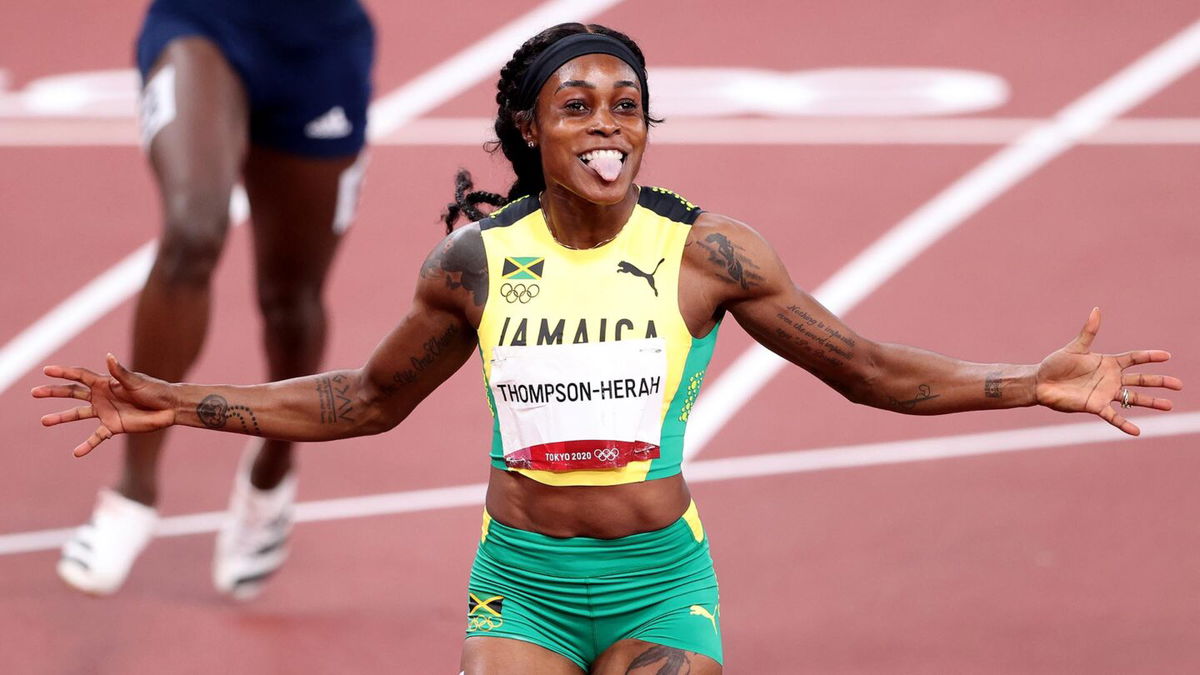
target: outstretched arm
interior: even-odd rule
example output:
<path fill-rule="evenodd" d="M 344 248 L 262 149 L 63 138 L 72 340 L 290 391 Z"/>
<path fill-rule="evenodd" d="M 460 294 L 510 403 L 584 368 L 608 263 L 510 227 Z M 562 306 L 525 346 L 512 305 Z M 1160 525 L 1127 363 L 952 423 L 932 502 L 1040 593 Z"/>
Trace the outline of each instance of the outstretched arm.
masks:
<path fill-rule="evenodd" d="M 940 414 L 963 411 L 1042 405 L 1065 412 L 1091 412 L 1127 433 L 1138 435 L 1139 429 L 1115 410 L 1114 403 L 1122 402 L 1123 387 L 1182 388 L 1182 383 L 1175 377 L 1123 372 L 1131 366 L 1168 360 L 1169 353 L 1157 349 L 1113 354 L 1092 353 L 1090 348 L 1100 325 L 1099 310 L 1093 310 L 1079 336 L 1038 364 L 971 363 L 913 347 L 875 342 L 858 334 L 808 294 L 796 287 L 771 246 L 749 227 L 718 215 L 705 215 L 694 228 L 686 252 L 690 268 L 700 271 L 699 282 L 718 307 L 728 310 L 759 343 L 810 372 L 854 402 L 910 414 Z M 1169 411 L 1170 400 L 1131 391 L 1127 404 Z"/>
<path fill-rule="evenodd" d="M 31 393 L 38 398 L 74 398 L 86 404 L 41 418 L 45 426 L 96 418 L 101 424 L 73 453 L 80 457 L 115 434 L 153 431 L 177 424 L 296 441 L 320 441 L 377 433 L 396 426 L 430 393 L 461 366 L 475 348 L 475 326 L 486 295 L 486 262 L 477 228 L 462 228 L 444 240 L 424 263 L 411 311 L 375 350 L 362 368 L 329 372 L 278 382 L 249 386 L 174 384 L 127 370 L 110 354 L 107 360 L 107 375 L 77 367 L 47 366 L 44 374 L 71 382 L 38 386 Z"/>

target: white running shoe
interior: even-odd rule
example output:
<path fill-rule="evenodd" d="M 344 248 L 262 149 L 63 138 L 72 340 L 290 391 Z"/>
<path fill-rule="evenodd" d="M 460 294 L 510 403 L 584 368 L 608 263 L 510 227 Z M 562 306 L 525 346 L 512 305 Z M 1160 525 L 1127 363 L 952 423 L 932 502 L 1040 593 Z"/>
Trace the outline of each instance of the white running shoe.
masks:
<path fill-rule="evenodd" d="M 290 473 L 273 489 L 261 490 L 250 484 L 250 472 L 263 442 L 253 442 L 244 453 L 236 476 L 228 512 L 218 534 L 213 566 L 213 581 L 217 590 L 238 600 L 248 600 L 258 595 L 267 579 L 283 564 L 288 555 L 287 541 L 292 527 L 292 515 L 297 483 L 294 471 Z"/>
<path fill-rule="evenodd" d="M 95 595 L 107 595 L 117 591 L 128 575 L 134 561 L 151 539 L 158 521 L 158 514 L 154 508 L 129 499 L 108 488 L 100 491 L 95 509 L 90 522 L 79 527 L 62 548 L 62 556 L 57 565 L 57 574 L 69 585 L 82 592 Z"/>

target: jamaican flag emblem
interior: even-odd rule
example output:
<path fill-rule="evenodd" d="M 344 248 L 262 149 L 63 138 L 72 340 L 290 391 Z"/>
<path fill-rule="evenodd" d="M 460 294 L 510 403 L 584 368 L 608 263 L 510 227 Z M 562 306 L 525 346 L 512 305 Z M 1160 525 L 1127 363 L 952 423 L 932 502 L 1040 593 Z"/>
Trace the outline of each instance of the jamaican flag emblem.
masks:
<path fill-rule="evenodd" d="M 545 257 L 506 257 L 503 264 L 502 275 L 504 279 L 521 279 L 542 280 Z"/>
<path fill-rule="evenodd" d="M 501 616 L 503 596 L 493 596 L 482 599 L 473 593 L 469 593 L 468 608 L 468 631 L 489 631 L 503 625 L 503 620 Z"/>

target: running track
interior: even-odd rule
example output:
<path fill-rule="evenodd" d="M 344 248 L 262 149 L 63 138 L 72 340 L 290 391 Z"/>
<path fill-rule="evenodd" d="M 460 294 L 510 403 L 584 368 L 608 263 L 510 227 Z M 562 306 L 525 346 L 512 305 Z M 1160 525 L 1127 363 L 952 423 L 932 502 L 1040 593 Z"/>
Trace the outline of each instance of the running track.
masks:
<path fill-rule="evenodd" d="M 912 419 L 848 405 L 806 374 L 746 355 L 750 342 L 732 321 L 725 327 L 707 384 L 710 409 L 693 421 L 693 489 L 711 536 L 721 584 L 728 673 L 1185 673 L 1200 665 L 1200 498 L 1192 483 L 1198 473 L 1200 292 L 1196 273 L 1199 156 L 1194 128 L 1200 87 L 1195 6 L 1182 2 L 1001 3 L 986 8 L 949 2 L 831 3 L 760 2 L 732 16 L 723 3 L 612 0 L 594 3 L 595 20 L 630 31 L 656 66 L 798 69 L 899 65 L 971 69 L 1003 76 L 1012 91 L 1007 104 L 972 116 L 1009 132 L 966 142 L 901 137 L 908 124 L 894 121 L 832 141 L 821 120 L 785 118 L 770 130 L 825 142 L 696 141 L 715 122 L 682 119 L 655 132 L 641 182 L 668 186 L 707 208 L 749 221 L 776 245 L 797 281 L 840 311 L 862 333 L 979 360 L 1032 361 L 1073 336 L 1093 304 L 1105 310 L 1100 349 L 1163 347 L 1176 353 L 1169 370 L 1191 384 L 1170 415 L 1147 416 L 1147 437 L 1129 441 L 1097 422 L 1034 410 Z M 113 480 L 118 457 L 116 444 L 82 461 L 69 456 L 84 428 L 43 430 L 36 419 L 49 408 L 25 393 L 41 378 L 26 369 L 1 393 L 4 467 L 0 483 L 0 671 L 40 673 L 222 672 L 456 672 L 465 580 L 477 532 L 488 421 L 472 363 L 390 435 L 305 448 L 301 498 L 310 505 L 285 572 L 253 605 L 227 605 L 208 586 L 211 536 L 173 536 L 154 543 L 118 596 L 98 602 L 68 592 L 53 574 L 53 541 L 87 514 L 97 487 Z M 507 22 L 586 3 L 452 3 L 405 13 L 391 3 L 373 2 L 382 45 L 376 79 L 382 119 L 358 223 L 343 247 L 328 296 L 335 322 L 328 364 L 353 367 L 405 310 L 418 262 L 439 237 L 437 218 L 458 165 L 470 167 L 483 185 L 501 186 L 505 170 L 464 139 L 428 142 L 436 121 L 487 117 L 497 57 L 487 54 L 488 36 Z M 129 140 L 86 145 L 0 144 L 0 227 L 6 243 L 0 275 L 0 347 L 156 234 L 156 206 L 144 161 Z M 141 4 L 71 1 L 50 10 L 26 3 L 0 6 L 0 24 L 10 27 L 0 62 L 11 91 L 45 75 L 126 67 Z M 212 333 L 193 379 L 247 383 L 261 378 L 245 231 L 236 230 L 219 273 Z M 241 442 L 233 436 L 177 431 L 163 474 L 164 515 L 203 514 L 222 509 Z M 105 351 L 126 352 L 132 304 L 124 301 L 45 358 L 98 366 Z M 896 242 L 883 247 L 893 258 L 839 272 L 897 224 L 933 235 L 907 252 Z M 1157 60 L 1107 89 L 1113 78 L 1189 28 L 1171 62 Z M 169 521 L 176 534 L 209 527 L 203 515 Z M 0 115 L 0 138 L 20 137 L 16 121 Z M 1078 135 L 1113 118 L 1121 118 L 1092 137 Z M 931 451 L 956 456 L 910 461 Z"/>

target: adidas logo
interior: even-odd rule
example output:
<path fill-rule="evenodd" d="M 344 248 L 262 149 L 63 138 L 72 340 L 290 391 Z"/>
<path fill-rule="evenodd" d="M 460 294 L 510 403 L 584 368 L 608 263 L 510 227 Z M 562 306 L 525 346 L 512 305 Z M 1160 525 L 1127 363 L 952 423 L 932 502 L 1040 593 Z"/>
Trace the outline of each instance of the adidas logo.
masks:
<path fill-rule="evenodd" d="M 353 127 L 341 106 L 335 106 L 322 115 L 308 123 L 305 127 L 305 135 L 310 138 L 319 139 L 330 139 L 343 138 L 351 134 Z"/>

